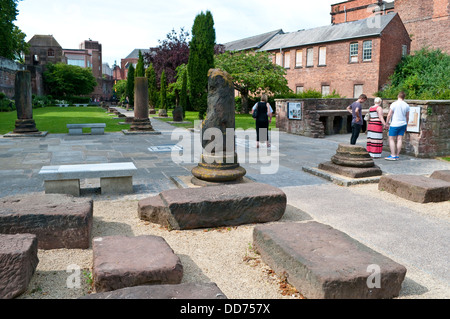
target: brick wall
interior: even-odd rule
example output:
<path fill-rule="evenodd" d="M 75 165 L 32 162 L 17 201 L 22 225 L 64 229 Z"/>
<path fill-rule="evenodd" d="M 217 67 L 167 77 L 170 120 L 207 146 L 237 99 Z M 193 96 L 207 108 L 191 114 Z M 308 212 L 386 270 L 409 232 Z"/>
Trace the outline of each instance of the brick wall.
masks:
<path fill-rule="evenodd" d="M 427 46 L 431 48 L 438 48 L 450 54 L 450 41 L 444 41 L 448 36 L 448 30 L 450 30 L 450 18 L 449 20 L 450 5 L 448 0 L 396 0 L 395 5 L 395 11 L 398 12 L 402 20 L 412 39 L 412 44 L 411 51 L 413 52 Z"/>
<path fill-rule="evenodd" d="M 24 66 L 20 64 L 10 60 L 0 57 L 0 92 L 5 93 L 8 98 L 13 99 L 15 92 L 14 85 L 15 87 L 15 75 L 18 70 L 23 70 Z"/>
<path fill-rule="evenodd" d="M 301 86 L 305 90 L 312 89 L 321 92 L 323 85 L 329 85 L 331 94 L 334 90 L 343 97 L 354 98 L 354 85 L 363 85 L 363 92 L 370 97 L 382 87 L 385 82 L 381 83 L 379 79 L 380 67 L 380 38 L 364 38 L 350 41 L 344 41 L 311 46 L 294 48 L 285 51 L 284 54 L 290 54 L 290 66 L 286 71 L 286 78 L 288 81 L 288 85 L 295 93 L 297 86 Z M 372 40 L 372 60 L 367 62 L 363 62 L 362 52 L 363 44 L 367 40 Z M 358 62 L 354 63 L 350 63 L 349 58 L 350 43 L 357 42 L 359 45 L 359 53 Z M 326 46 L 326 66 L 319 66 L 318 62 L 319 47 Z M 307 48 L 313 48 L 314 61 L 314 65 L 311 67 L 306 66 L 307 52 Z M 296 59 L 296 51 L 302 49 L 303 61 L 303 67 L 295 67 Z M 393 74 L 394 67 L 390 70 Z M 275 57 L 273 61 L 275 64 Z"/>
<path fill-rule="evenodd" d="M 379 77 L 379 82 L 381 86 L 388 82 L 389 78 L 394 72 L 395 68 L 402 58 L 402 46 L 406 45 L 407 50 L 406 51 L 409 55 L 411 44 L 411 40 L 406 29 L 399 16 L 398 14 L 385 29 L 381 36 L 380 55 L 380 62 Z"/>
<path fill-rule="evenodd" d="M 364 19 L 373 16 L 373 9 L 377 8 L 378 0 L 351 0 L 344 3 L 340 3 L 331 5 L 331 9 L 332 23 L 336 24 Z"/>

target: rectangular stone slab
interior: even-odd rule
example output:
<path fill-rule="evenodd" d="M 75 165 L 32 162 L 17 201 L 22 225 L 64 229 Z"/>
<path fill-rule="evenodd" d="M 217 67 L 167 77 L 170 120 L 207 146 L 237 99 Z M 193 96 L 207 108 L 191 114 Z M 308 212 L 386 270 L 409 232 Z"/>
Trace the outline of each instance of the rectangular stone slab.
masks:
<path fill-rule="evenodd" d="M 93 219 L 93 200 L 89 198 L 77 198 L 69 195 L 57 194 L 35 194 L 31 195 L 19 195 L 1 198 L 0 201 L 0 233 L 8 234 L 27 233 L 37 235 L 39 249 L 58 249 L 62 248 L 73 249 L 87 249 L 90 245 Z"/>
<path fill-rule="evenodd" d="M 406 268 L 355 240 L 346 234 L 327 225 L 313 221 L 302 223 L 279 223 L 254 227 L 253 238 L 254 246 L 261 255 L 263 261 L 277 273 L 286 275 L 288 282 L 295 286 L 297 290 L 307 298 L 316 299 L 367 299 L 388 298 L 397 297 L 406 274 Z M 375 275 L 379 269 L 379 287 Z"/>
<path fill-rule="evenodd" d="M 121 236 L 115 236 L 97 237 L 93 239 L 93 269 L 94 285 L 97 292 L 102 292 L 140 285 L 169 284 L 177 284 L 181 283 L 183 272 L 183 267 L 179 258 L 163 238 L 159 236 L 147 235 L 133 237 Z"/>
<path fill-rule="evenodd" d="M 39 260 L 37 255 L 38 251 L 38 241 L 36 236 L 31 234 L 18 234 L 10 235 L 0 234 L 0 299 L 11 299 L 16 297 L 25 292 L 38 264 Z"/>
<path fill-rule="evenodd" d="M 278 188 L 263 183 L 244 183 L 231 185 L 200 187 L 196 188 L 174 189 L 161 192 L 158 200 L 156 196 L 139 201 L 138 215 L 141 219 L 168 226 L 174 229 L 190 229 L 227 226 L 234 226 L 244 224 L 269 222 L 279 220 L 285 212 L 287 200 L 284 192 Z"/>
<path fill-rule="evenodd" d="M 92 294 L 84 296 L 78 299 L 191 299 L 227 299 L 223 292 L 218 288 L 216 284 L 211 282 L 212 283 L 188 283 L 165 285 L 147 285 L 124 288 L 112 291 Z"/>
<path fill-rule="evenodd" d="M 445 181 L 450 182 L 450 170 L 436 170 L 438 171 L 434 171 L 431 175 L 430 178 L 440 179 Z"/>
<path fill-rule="evenodd" d="M 386 191 L 397 196 L 416 202 L 423 203 L 434 202 L 438 202 L 450 200 L 450 182 L 445 181 L 440 179 L 430 178 L 418 175 L 387 175 L 380 178 L 378 189 L 382 191 Z"/>

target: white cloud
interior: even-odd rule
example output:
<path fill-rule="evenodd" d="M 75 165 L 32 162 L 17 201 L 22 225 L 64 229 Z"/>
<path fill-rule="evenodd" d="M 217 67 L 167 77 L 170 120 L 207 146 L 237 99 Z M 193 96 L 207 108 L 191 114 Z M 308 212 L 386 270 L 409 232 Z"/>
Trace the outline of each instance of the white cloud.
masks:
<path fill-rule="evenodd" d="M 188 1 L 174 0 L 159 1 L 117 0 L 38 0 L 25 0 L 18 3 L 19 14 L 16 24 L 27 36 L 28 41 L 34 34 L 52 34 L 63 48 L 77 48 L 81 42 L 90 38 L 101 43 L 103 50 L 103 60 L 111 65 L 116 61 L 120 64 L 120 59 L 125 58 L 134 48 L 147 48 L 158 45 L 158 39 L 163 40 L 172 29 L 179 31 L 181 27 L 190 32 L 196 15 L 202 11 L 210 10 L 214 18 L 217 43 L 223 43 L 279 29 L 288 32 L 330 24 L 330 4 L 338 2 L 331 0 L 302 1 L 298 0 L 275 1 L 271 0 L 208 0 L 192 0 Z"/>

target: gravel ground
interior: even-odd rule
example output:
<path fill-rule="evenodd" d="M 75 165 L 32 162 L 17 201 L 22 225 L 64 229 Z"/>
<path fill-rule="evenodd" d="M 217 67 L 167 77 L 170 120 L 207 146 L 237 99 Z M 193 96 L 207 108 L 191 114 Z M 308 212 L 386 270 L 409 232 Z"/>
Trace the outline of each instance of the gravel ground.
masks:
<path fill-rule="evenodd" d="M 143 235 L 153 235 L 162 236 L 180 258 L 184 269 L 183 282 L 215 282 L 228 299 L 266 299 L 303 298 L 300 294 L 282 278 L 273 273 L 261 260 L 259 255 L 252 248 L 252 233 L 255 225 L 246 225 L 234 227 L 195 230 L 171 231 L 158 225 L 140 220 L 137 215 L 137 207 L 139 198 L 131 196 L 119 198 L 94 197 L 94 210 L 93 237 L 116 235 L 136 236 Z M 39 264 L 26 293 L 17 298 L 48 299 L 68 299 L 77 298 L 89 293 L 93 293 L 90 276 L 92 268 L 92 249 L 58 249 L 56 250 L 38 250 Z M 446 221 L 450 220 L 450 201 L 442 203 L 419 204 L 404 200 L 385 192 L 376 192 L 376 185 L 360 185 L 348 189 L 353 192 L 363 194 L 371 193 L 386 201 L 400 202 L 411 209 Z M 400 298 L 449 298 L 449 292 L 439 283 L 435 283 L 432 278 L 418 278 L 414 269 L 409 269 Z M 281 221 L 300 221 L 304 219 L 301 210 L 289 206 Z M 71 264 L 80 268 L 80 287 L 67 288 L 68 278 L 74 278 Z M 412 276 L 413 282 L 427 283 L 428 291 L 416 291 L 408 276 Z"/>

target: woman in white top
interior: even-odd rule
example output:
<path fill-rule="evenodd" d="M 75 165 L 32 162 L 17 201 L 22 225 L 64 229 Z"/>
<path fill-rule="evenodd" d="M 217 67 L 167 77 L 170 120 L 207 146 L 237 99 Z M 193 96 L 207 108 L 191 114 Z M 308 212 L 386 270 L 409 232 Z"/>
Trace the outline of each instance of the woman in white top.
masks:
<path fill-rule="evenodd" d="M 257 102 L 252 109 L 252 113 L 256 108 L 257 112 L 256 121 L 257 145 L 257 149 L 259 146 L 260 138 L 262 142 L 266 142 L 268 148 L 270 146 L 268 134 L 268 129 L 272 119 L 273 110 L 268 102 L 268 98 L 266 94 L 262 94 L 261 98 L 261 102 Z"/>

